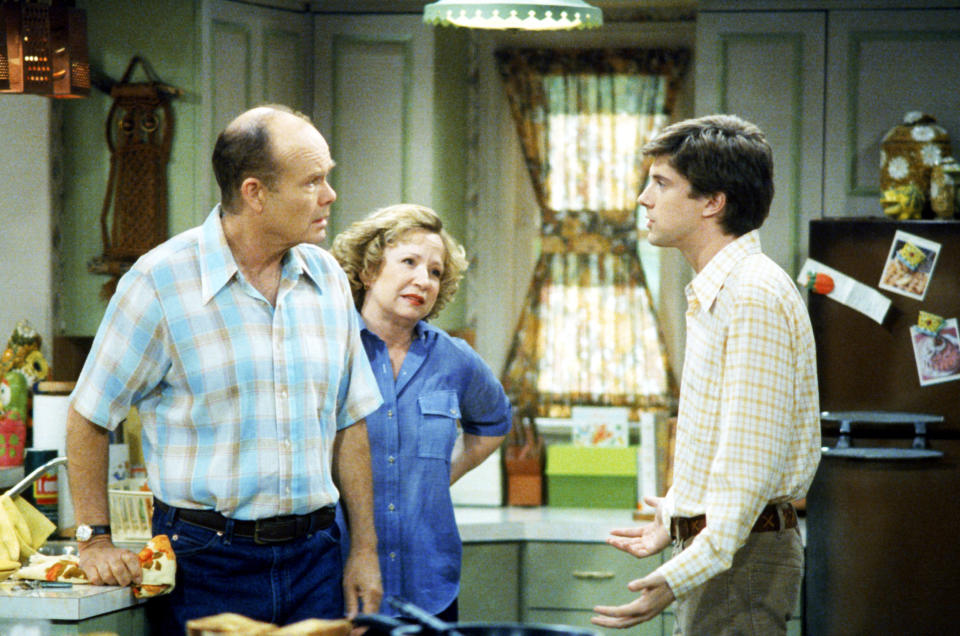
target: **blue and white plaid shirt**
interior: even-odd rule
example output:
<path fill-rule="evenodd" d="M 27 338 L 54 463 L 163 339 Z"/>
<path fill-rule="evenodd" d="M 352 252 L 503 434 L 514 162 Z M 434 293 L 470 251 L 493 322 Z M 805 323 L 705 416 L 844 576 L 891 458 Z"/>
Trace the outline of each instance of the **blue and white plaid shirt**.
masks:
<path fill-rule="evenodd" d="M 93 422 L 112 431 L 127 415 L 130 405 L 137 405 L 142 423 L 143 451 L 151 490 L 158 499 L 177 507 L 214 509 L 232 518 L 250 520 L 285 514 L 303 514 L 337 502 L 339 495 L 330 473 L 335 432 L 365 418 L 383 402 L 360 339 L 357 316 L 345 274 L 326 251 L 307 243 L 291 249 L 284 258 L 275 308 L 243 277 L 226 242 L 217 205 L 202 225 L 180 234 L 143 256 L 121 280 L 109 305 L 72 397 L 74 409 Z"/>

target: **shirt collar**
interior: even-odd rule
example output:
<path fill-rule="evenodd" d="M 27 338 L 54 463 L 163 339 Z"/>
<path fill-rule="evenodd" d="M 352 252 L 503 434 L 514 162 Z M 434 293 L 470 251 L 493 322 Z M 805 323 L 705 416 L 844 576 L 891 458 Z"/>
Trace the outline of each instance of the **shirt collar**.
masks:
<path fill-rule="evenodd" d="M 218 203 L 205 220 L 201 228 L 199 247 L 202 293 L 202 302 L 207 303 L 236 275 L 239 269 L 225 237 L 222 221 L 222 209 Z M 322 288 L 319 280 L 307 265 L 303 255 L 298 248 L 294 246 L 284 257 L 282 264 L 282 277 L 296 282 L 302 272 L 319 288 Z"/>
<path fill-rule="evenodd" d="M 753 230 L 739 237 L 718 252 L 686 287 L 685 292 L 689 304 L 695 299 L 703 309 L 711 307 L 729 275 L 740 261 L 748 256 L 762 252 L 758 230 Z"/>
<path fill-rule="evenodd" d="M 218 203 L 208 216 L 201 227 L 199 246 L 199 255 L 201 275 L 202 302 L 207 303 L 217 294 L 238 271 L 237 265 L 225 237 L 221 217 L 221 207 Z"/>
<path fill-rule="evenodd" d="M 420 319 L 414 328 L 414 340 L 420 339 L 425 341 L 429 338 L 435 338 L 439 330 L 439 329 Z M 368 329 L 362 315 L 358 309 L 357 313 L 360 330 L 368 333 L 372 335 L 377 335 Z"/>

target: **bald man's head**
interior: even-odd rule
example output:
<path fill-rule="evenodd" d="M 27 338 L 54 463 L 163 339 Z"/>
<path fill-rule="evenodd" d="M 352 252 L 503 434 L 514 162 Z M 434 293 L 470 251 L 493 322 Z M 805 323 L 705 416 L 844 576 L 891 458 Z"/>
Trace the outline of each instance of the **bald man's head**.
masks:
<path fill-rule="evenodd" d="M 273 140 L 279 130 L 289 130 L 304 126 L 314 127 L 307 116 L 282 105 L 264 105 L 248 110 L 236 117 L 218 136 L 212 156 L 213 169 L 221 194 L 221 207 L 225 212 L 234 213 L 239 210 L 240 186 L 247 177 L 258 178 L 267 188 L 274 188 L 281 167 L 277 164 Z"/>

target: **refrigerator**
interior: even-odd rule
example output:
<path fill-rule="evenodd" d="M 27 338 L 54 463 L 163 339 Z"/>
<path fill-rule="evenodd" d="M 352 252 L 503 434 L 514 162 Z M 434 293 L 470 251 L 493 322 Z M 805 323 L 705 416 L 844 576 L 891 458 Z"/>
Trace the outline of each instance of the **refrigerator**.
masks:
<path fill-rule="evenodd" d="M 807 532 L 804 622 L 806 634 L 954 634 L 960 627 L 960 362 L 955 321 L 960 317 L 960 220 L 895 221 L 883 218 L 826 218 L 810 221 L 809 258 L 858 283 L 866 296 L 885 297 L 891 302 L 882 319 L 841 297 L 809 292 L 808 305 L 816 343 L 821 408 L 827 415 L 822 422 L 825 452 L 807 499 Z"/>

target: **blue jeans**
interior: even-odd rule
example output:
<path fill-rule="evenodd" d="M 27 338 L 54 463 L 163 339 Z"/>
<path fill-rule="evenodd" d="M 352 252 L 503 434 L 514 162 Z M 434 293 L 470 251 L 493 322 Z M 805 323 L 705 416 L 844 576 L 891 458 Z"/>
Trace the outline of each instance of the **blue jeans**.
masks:
<path fill-rule="evenodd" d="M 233 536 L 231 526 L 221 533 L 176 519 L 174 509 L 162 513 L 154 507 L 153 533 L 168 535 L 177 560 L 176 586 L 173 593 L 151 599 L 147 605 L 147 617 L 153 634 L 182 636 L 186 631 L 186 622 L 191 619 L 227 612 L 237 613 L 257 620 L 283 625 L 309 618 L 340 618 L 344 616 L 342 581 L 342 564 L 337 526 L 333 523 L 325 530 L 283 544 L 257 545 L 252 539 Z"/>

